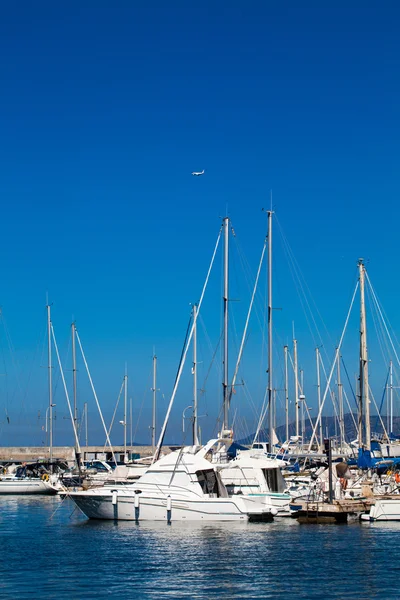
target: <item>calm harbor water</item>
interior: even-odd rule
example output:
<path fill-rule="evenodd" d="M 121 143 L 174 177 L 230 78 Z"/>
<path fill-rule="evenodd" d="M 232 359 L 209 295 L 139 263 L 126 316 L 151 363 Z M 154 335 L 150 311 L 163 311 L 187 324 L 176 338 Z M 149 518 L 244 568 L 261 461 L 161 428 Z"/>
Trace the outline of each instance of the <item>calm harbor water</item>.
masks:
<path fill-rule="evenodd" d="M 137 598 L 150 599 L 190 598 L 197 599 L 293 598 L 300 599 L 398 599 L 400 595 L 397 571 L 400 559 L 399 524 L 300 525 L 295 521 L 287 519 L 268 524 L 161 524 L 143 524 L 88 521 L 74 506 L 72 502 L 55 497 L 4 497 L 0 498 L 0 598 L 27 599 L 98 599 L 114 597 L 120 600 Z"/>

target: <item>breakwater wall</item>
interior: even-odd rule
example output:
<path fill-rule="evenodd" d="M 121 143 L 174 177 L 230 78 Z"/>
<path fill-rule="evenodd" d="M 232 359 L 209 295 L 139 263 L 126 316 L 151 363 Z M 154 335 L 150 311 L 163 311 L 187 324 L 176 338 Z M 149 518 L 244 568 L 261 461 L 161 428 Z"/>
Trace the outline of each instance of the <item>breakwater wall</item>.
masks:
<path fill-rule="evenodd" d="M 50 455 L 49 448 L 41 446 L 37 447 L 21 447 L 0 447 L 0 461 L 25 461 L 48 460 Z M 99 446 L 82 446 L 81 451 L 83 460 L 99 459 L 106 460 L 112 459 L 112 454 L 109 447 Z M 69 463 L 73 463 L 75 456 L 74 447 L 66 446 L 55 446 L 53 449 L 53 458 L 63 460 Z M 152 455 L 152 446 L 135 446 L 126 448 L 129 455 L 140 455 L 141 458 Z M 117 460 L 123 460 L 124 454 L 124 446 L 114 446 L 113 449 Z M 171 452 L 170 448 L 167 446 L 162 448 L 164 453 Z"/>

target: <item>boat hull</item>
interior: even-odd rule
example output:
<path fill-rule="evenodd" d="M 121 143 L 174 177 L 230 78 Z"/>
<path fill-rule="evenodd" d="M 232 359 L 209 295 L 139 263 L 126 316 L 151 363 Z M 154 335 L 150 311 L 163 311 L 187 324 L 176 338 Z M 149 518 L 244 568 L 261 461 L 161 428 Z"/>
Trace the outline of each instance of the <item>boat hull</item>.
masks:
<path fill-rule="evenodd" d="M 33 494 L 48 495 L 53 495 L 57 494 L 57 489 L 54 488 L 51 483 L 38 479 L 25 479 L 4 479 L 0 480 L 0 495 L 29 495 Z"/>
<path fill-rule="evenodd" d="M 369 521 L 400 521 L 400 499 L 388 499 L 386 500 L 377 500 L 375 504 L 371 507 L 369 515 Z"/>
<path fill-rule="evenodd" d="M 121 493 L 107 493 L 99 494 L 83 492 L 69 494 L 85 516 L 91 519 L 121 520 L 134 521 L 164 521 L 168 522 L 181 521 L 237 521 L 260 520 L 272 520 L 274 512 L 262 508 L 259 503 L 243 499 L 219 498 L 199 499 L 156 497 L 149 497 L 145 495 L 125 495 Z"/>

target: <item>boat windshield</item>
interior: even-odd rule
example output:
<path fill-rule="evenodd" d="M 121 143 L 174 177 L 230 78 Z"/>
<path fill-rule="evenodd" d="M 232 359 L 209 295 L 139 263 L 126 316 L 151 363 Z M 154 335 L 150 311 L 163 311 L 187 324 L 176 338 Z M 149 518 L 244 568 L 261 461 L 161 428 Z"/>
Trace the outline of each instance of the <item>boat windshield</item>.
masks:
<path fill-rule="evenodd" d="M 196 475 L 199 483 L 202 489 L 204 494 L 208 494 L 216 497 L 227 496 L 224 493 L 224 488 L 220 481 L 217 473 L 212 469 L 207 470 L 196 471 Z"/>

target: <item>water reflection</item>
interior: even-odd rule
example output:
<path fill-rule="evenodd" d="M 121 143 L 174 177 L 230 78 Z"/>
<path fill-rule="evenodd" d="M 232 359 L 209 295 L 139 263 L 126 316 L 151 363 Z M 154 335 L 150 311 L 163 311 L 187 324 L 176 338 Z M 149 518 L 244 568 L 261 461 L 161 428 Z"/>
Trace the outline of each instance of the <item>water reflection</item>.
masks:
<path fill-rule="evenodd" d="M 394 569 L 387 570 L 387 565 L 395 565 L 400 557 L 396 541 L 400 524 L 351 524 L 347 526 L 299 525 L 295 520 L 283 519 L 270 523 L 174 523 L 170 526 L 164 523 L 89 521 L 77 510 L 72 502 L 55 497 L 2 497 L 1 502 L 1 544 L 3 559 L 0 563 L 0 597 L 22 599 L 32 595 L 32 590 L 41 590 L 35 597 L 46 599 L 119 597 L 152 599 L 169 598 L 266 598 L 295 597 L 299 599 L 349 599 L 398 598 Z"/>

